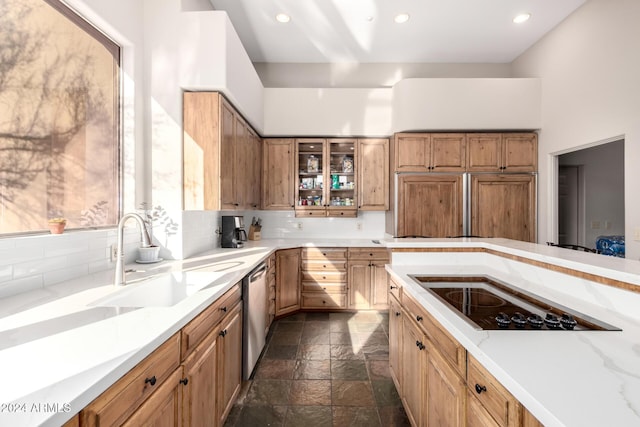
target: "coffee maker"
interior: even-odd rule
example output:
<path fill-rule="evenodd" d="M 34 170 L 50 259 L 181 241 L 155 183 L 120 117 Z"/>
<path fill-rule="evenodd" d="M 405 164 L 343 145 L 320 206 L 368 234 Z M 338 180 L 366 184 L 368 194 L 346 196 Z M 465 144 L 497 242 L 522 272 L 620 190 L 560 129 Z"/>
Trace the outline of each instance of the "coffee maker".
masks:
<path fill-rule="evenodd" d="M 244 244 L 243 242 L 247 240 L 247 236 L 244 227 L 244 216 L 222 216 L 221 248 L 241 248 Z"/>

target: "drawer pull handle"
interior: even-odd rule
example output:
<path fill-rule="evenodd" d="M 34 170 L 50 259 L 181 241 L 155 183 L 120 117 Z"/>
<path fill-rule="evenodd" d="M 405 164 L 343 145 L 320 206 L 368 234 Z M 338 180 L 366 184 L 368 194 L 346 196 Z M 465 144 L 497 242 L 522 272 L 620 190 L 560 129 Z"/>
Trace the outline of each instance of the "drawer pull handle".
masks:
<path fill-rule="evenodd" d="M 157 380 L 155 376 L 150 377 L 152 378 L 146 378 L 145 380 L 145 384 L 149 383 L 152 387 L 153 386 L 156 384 Z"/>
<path fill-rule="evenodd" d="M 224 337 L 227 335 L 227 330 L 225 329 L 226 330 L 222 330 L 219 334 L 219 336 Z"/>
<path fill-rule="evenodd" d="M 475 389 L 478 394 L 480 394 L 487 391 L 486 386 L 482 386 L 478 384 L 475 384 Z"/>
<path fill-rule="evenodd" d="M 416 346 L 421 350 L 423 350 L 425 347 L 423 343 L 419 341 L 416 341 Z"/>
<path fill-rule="evenodd" d="M 188 378 L 184 378 L 180 380 L 179 383 L 184 384 L 182 385 L 187 385 L 188 383 Z"/>
<path fill-rule="evenodd" d="M 423 320 L 423 317 L 418 315 L 417 317 L 416 315 L 416 319 L 419 323 L 420 322 Z"/>
<path fill-rule="evenodd" d="M 392 285 L 391 284 L 390 289 L 394 290 L 392 289 L 397 289 L 400 287 Z"/>
<path fill-rule="evenodd" d="M 401 312 L 395 312 L 396 317 L 397 316 L 400 316 L 401 314 Z"/>
<path fill-rule="evenodd" d="M 226 313 L 227 311 L 227 307 L 225 306 L 223 307 L 221 307 L 220 310 Z"/>

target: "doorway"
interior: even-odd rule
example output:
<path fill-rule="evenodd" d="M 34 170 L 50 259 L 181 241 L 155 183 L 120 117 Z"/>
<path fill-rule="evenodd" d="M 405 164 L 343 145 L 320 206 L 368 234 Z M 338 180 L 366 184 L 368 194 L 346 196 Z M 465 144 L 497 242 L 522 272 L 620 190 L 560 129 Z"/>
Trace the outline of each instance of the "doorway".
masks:
<path fill-rule="evenodd" d="M 598 237 L 605 235 L 624 236 L 625 225 L 624 206 L 624 138 L 559 155 L 558 160 L 558 244 L 575 244 L 595 249 Z"/>

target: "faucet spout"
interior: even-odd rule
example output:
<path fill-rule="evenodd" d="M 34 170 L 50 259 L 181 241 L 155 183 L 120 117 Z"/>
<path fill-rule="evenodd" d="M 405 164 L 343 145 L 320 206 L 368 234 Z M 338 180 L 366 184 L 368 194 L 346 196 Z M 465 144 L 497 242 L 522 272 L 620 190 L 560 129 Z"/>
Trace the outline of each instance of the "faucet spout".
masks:
<path fill-rule="evenodd" d="M 126 284 L 124 268 L 123 238 L 124 230 L 124 225 L 128 219 L 132 218 L 137 222 L 140 229 L 142 245 L 142 247 L 151 247 L 151 240 L 143 219 L 139 214 L 133 213 L 128 213 L 123 215 L 118 224 L 117 251 L 117 255 L 115 271 L 114 286 L 121 286 Z"/>

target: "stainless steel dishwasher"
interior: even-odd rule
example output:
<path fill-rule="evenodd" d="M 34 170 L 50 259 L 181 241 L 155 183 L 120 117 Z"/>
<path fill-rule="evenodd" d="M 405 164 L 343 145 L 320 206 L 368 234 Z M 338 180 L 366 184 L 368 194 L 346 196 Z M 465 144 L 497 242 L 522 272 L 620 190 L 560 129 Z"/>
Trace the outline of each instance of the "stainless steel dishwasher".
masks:
<path fill-rule="evenodd" d="M 267 330 L 267 288 L 266 273 L 267 267 L 263 261 L 242 280 L 243 317 L 243 380 L 249 379 L 265 345 Z"/>

